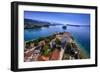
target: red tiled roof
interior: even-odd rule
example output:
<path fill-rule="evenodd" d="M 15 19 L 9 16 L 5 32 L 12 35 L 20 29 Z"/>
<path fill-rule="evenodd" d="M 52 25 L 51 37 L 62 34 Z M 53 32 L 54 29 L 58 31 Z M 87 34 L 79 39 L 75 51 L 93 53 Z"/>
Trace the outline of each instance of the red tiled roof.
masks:
<path fill-rule="evenodd" d="M 60 56 L 60 52 L 59 52 L 56 50 L 52 52 L 51 57 L 50 59 L 53 60 L 58 60 Z"/>

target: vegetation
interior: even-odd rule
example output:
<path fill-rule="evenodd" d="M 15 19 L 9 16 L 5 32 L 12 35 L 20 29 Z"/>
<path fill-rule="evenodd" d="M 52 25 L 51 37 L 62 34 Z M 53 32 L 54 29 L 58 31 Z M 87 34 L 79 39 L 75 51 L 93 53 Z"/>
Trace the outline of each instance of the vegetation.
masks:
<path fill-rule="evenodd" d="M 51 50 L 49 46 L 47 45 L 45 45 L 43 49 L 41 51 L 41 55 L 48 56 L 50 55 Z"/>
<path fill-rule="evenodd" d="M 55 41 L 57 45 L 61 45 L 61 41 L 58 39 L 55 40 Z"/>

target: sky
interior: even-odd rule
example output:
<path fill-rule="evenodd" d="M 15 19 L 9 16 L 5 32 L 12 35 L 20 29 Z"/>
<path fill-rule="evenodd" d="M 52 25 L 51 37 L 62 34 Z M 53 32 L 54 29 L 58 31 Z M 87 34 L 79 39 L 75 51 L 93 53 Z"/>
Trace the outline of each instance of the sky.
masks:
<path fill-rule="evenodd" d="M 90 14 L 76 13 L 70 13 L 56 12 L 46 12 L 32 11 L 24 11 L 24 18 L 35 20 L 38 20 L 50 22 L 52 23 L 52 22 L 64 24 L 68 24 L 79 25 L 90 25 Z"/>

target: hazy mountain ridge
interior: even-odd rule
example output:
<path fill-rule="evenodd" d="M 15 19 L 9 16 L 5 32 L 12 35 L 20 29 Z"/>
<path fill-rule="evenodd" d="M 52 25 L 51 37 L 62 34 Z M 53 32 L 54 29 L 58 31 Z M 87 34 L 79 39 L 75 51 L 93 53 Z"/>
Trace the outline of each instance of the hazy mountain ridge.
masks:
<path fill-rule="evenodd" d="M 62 25 L 61 24 L 57 23 L 52 23 L 44 21 L 37 20 L 27 19 L 25 17 L 24 22 L 24 28 L 37 28 L 46 27 L 58 25 Z"/>

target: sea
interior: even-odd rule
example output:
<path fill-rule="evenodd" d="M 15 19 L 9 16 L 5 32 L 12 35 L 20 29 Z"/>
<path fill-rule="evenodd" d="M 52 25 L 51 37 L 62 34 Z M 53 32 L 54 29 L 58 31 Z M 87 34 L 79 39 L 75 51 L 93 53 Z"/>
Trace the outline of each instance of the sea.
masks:
<path fill-rule="evenodd" d="M 61 28 L 65 25 L 57 25 L 55 26 L 44 27 L 33 29 L 24 29 L 24 41 L 28 41 L 38 39 L 40 37 L 45 37 L 55 34 L 53 33 L 66 32 L 70 32 L 75 39 L 77 43 L 78 43 L 80 47 L 84 49 L 88 57 L 90 57 L 90 26 L 84 27 L 69 26 L 66 27 L 66 29 Z"/>

